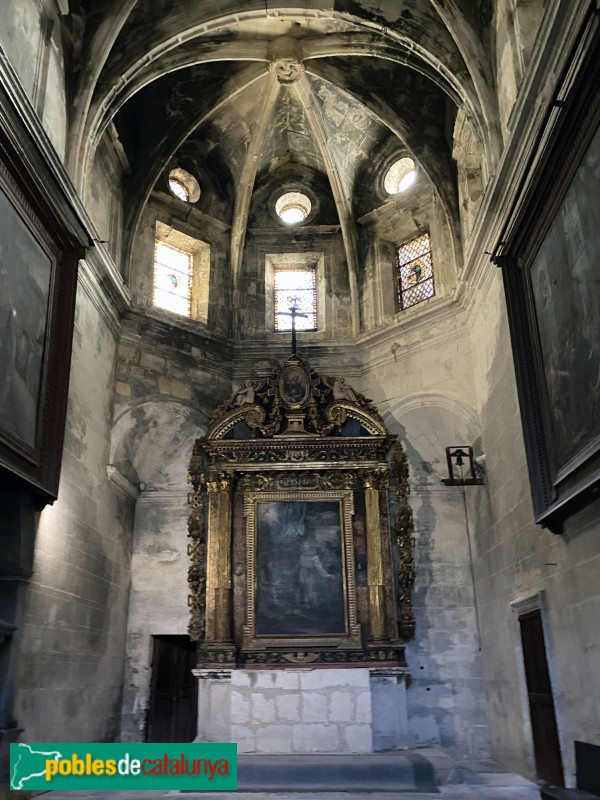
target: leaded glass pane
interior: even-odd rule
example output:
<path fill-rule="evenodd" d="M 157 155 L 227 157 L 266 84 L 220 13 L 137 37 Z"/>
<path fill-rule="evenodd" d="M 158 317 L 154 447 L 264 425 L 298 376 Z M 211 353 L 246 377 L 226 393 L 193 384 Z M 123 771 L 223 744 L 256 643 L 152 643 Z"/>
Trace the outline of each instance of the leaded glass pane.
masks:
<path fill-rule="evenodd" d="M 418 283 L 427 279 L 432 278 L 432 269 L 431 254 L 428 253 L 407 263 L 400 267 L 401 288 L 404 290 L 410 289 Z"/>
<path fill-rule="evenodd" d="M 192 262 L 192 255 L 157 240 L 155 244 L 153 305 L 183 316 L 191 316 Z"/>
<path fill-rule="evenodd" d="M 398 248 L 399 290 L 401 308 L 405 309 L 435 295 L 434 279 L 430 238 L 428 234 L 424 234 L 406 243 Z"/>
<path fill-rule="evenodd" d="M 403 308 L 407 308 L 431 297 L 434 295 L 434 289 L 433 280 L 429 279 L 420 283 L 414 287 L 403 292 Z"/>
<path fill-rule="evenodd" d="M 298 311 L 296 318 L 296 330 L 316 330 L 317 319 L 316 276 L 315 270 L 279 270 L 275 271 L 274 307 L 275 331 L 290 331 L 292 327 L 292 317 L 290 309 L 293 305 Z"/>
<path fill-rule="evenodd" d="M 408 262 L 421 255 L 430 252 L 431 248 L 430 238 L 428 234 L 424 234 L 417 237 L 402 245 L 398 249 L 398 254 L 399 262 L 401 265 Z"/>

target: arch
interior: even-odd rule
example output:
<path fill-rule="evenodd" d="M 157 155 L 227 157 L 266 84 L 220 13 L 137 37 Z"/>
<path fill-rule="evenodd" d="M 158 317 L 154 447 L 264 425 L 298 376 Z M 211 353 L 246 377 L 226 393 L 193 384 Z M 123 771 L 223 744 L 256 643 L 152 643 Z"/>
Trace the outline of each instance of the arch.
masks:
<path fill-rule="evenodd" d="M 127 239 L 124 246 L 124 263 L 128 266 L 130 262 L 131 252 L 135 238 L 141 214 L 160 175 L 182 145 L 191 135 L 221 109 L 223 105 L 256 81 L 268 79 L 267 72 L 257 72 L 256 68 L 248 68 L 235 76 L 232 80 L 235 85 L 230 94 L 220 102 L 213 106 L 199 118 L 194 118 L 182 132 L 180 124 L 174 124 L 170 131 L 173 136 L 172 140 L 163 141 L 163 150 L 161 158 L 143 174 L 139 184 L 133 187 L 130 194 L 137 199 L 133 202 L 124 227 Z"/>
<path fill-rule="evenodd" d="M 183 492 L 187 491 L 187 473 L 194 440 L 205 433 L 208 423 L 208 415 L 188 405 L 170 400 L 144 399 L 126 409 L 113 424 L 109 453 L 110 465 L 115 468 L 135 487 L 144 482 L 148 490 L 163 489 L 179 489 Z"/>
<path fill-rule="evenodd" d="M 397 433 L 405 446 L 411 470 L 411 481 L 420 485 L 428 484 L 438 485 L 441 478 L 447 476 L 445 453 L 445 447 L 462 444 L 471 445 L 479 439 L 481 429 L 479 415 L 475 409 L 457 395 L 440 393 L 433 391 L 426 391 L 421 393 L 408 396 L 390 404 L 384 415 L 384 420 L 391 433 Z"/>

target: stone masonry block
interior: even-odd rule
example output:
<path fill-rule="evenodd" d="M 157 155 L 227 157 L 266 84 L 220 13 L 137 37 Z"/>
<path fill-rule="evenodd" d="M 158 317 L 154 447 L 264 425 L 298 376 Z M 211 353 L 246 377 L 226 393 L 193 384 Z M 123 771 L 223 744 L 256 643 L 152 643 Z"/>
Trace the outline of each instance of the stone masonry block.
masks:
<path fill-rule="evenodd" d="M 259 752 L 266 753 L 290 753 L 292 750 L 292 735 L 290 726 L 282 725 L 270 725 L 264 728 L 259 728 L 256 732 L 256 748 Z"/>
<path fill-rule="evenodd" d="M 328 701 L 328 697 L 326 693 L 314 693 L 303 693 L 301 696 L 301 702 L 302 712 L 301 717 L 304 722 L 327 722 Z"/>
<path fill-rule="evenodd" d="M 125 382 L 117 381 L 115 385 L 115 389 L 116 393 L 122 396 L 127 397 L 131 397 L 131 385 Z"/>
<path fill-rule="evenodd" d="M 175 397 L 179 399 L 191 401 L 192 397 L 192 389 L 190 385 L 179 380 L 172 379 L 171 384 L 171 394 Z"/>
<path fill-rule="evenodd" d="M 355 709 L 355 721 L 359 723 L 371 723 L 372 719 L 372 711 L 371 696 L 370 692 L 363 692 L 356 698 Z"/>
<path fill-rule="evenodd" d="M 250 699 L 239 692 L 232 691 L 231 696 L 231 719 L 237 723 L 249 723 L 251 718 L 251 706 Z"/>
<path fill-rule="evenodd" d="M 252 696 L 252 722 L 256 724 L 270 723 L 275 721 L 275 701 L 272 699 L 266 699 L 263 694 L 254 693 Z"/>
<path fill-rule="evenodd" d="M 344 669 L 340 670 L 326 669 L 316 669 L 300 673 L 300 686 L 302 690 L 319 689 L 328 687 L 332 688 L 349 687 L 361 688 L 368 691 L 369 685 L 369 675 L 368 670 L 354 669 Z"/>
<path fill-rule="evenodd" d="M 233 679 L 234 685 L 243 686 L 260 689 L 291 690 L 298 689 L 298 674 L 296 671 L 280 670 L 248 670 L 246 671 L 235 671 Z"/>
<path fill-rule="evenodd" d="M 297 724 L 292 727 L 292 751 L 302 753 L 340 752 L 341 743 L 339 738 L 338 726 L 333 724 Z"/>
<path fill-rule="evenodd" d="M 367 753 L 372 751 L 372 730 L 370 725 L 365 724 L 363 725 L 352 725 L 346 726 L 342 729 L 343 733 L 343 743 L 345 752 L 354 753 Z"/>
<path fill-rule="evenodd" d="M 158 389 L 161 394 L 166 394 L 170 395 L 172 389 L 171 384 L 171 380 L 161 375 L 158 380 Z"/>
<path fill-rule="evenodd" d="M 231 740 L 238 745 L 238 753 L 251 753 L 256 751 L 256 745 L 253 730 L 248 726 L 231 724 Z"/>
<path fill-rule="evenodd" d="M 345 691 L 334 691 L 331 695 L 330 699 L 329 720 L 337 722 L 349 722 L 354 720 L 354 693 Z"/>
<path fill-rule="evenodd" d="M 277 719 L 279 720 L 300 721 L 300 698 L 298 694 L 285 694 L 276 698 Z"/>
<path fill-rule="evenodd" d="M 159 372 L 164 373 L 165 369 L 165 358 L 146 352 L 141 353 L 140 365 L 144 368 Z"/>

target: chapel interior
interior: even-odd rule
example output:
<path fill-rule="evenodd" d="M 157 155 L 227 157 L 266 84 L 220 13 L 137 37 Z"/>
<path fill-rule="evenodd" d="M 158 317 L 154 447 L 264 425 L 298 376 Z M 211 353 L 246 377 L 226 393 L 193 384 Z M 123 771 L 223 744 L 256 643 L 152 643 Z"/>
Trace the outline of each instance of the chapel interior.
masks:
<path fill-rule="evenodd" d="M 241 753 L 357 753 L 436 747 L 457 759 L 491 758 L 526 779 L 576 786 L 575 741 L 600 746 L 600 357 L 598 62 L 600 11 L 594 0 L 4 0 L 0 20 L 0 188 L 8 201 L 0 227 L 0 614 L 0 778 L 7 781 L 10 742 L 51 742 L 236 741 Z M 6 221 L 14 210 L 55 241 L 51 310 L 53 354 L 38 370 L 45 389 L 30 401 L 20 385 L 20 316 L 38 301 L 12 248 L 22 229 Z M 542 316 L 534 280 L 519 284 L 542 239 L 531 225 L 559 186 L 554 212 L 579 251 L 568 281 L 589 287 L 539 329 L 540 349 L 530 343 L 526 324 Z M 243 507 L 243 495 L 307 516 L 313 542 L 295 549 L 300 577 L 292 591 L 284 557 L 269 552 L 260 531 L 269 508 Z M 338 606 L 328 606 L 336 639 L 302 638 L 313 609 L 335 588 Z M 574 374 L 565 373 L 542 348 L 563 324 Z M 337 526 L 347 531 L 337 586 L 327 554 Z M 379 484 L 358 463 L 374 446 L 378 440 L 379 468 L 392 476 Z M 24 465 L 28 449 L 51 465 L 48 480 Z M 353 438 L 352 475 L 341 478 L 345 435 Z M 532 385 L 566 399 L 561 417 Z M 550 466 L 564 456 L 566 466 L 548 495 Z M 208 555 L 193 537 L 208 518 Z M 284 653 L 275 640 L 289 623 L 293 642 Z M 565 451 L 545 445 L 551 425 Z M 400 502 L 405 514 L 399 535 L 393 519 Z M 586 113 L 574 131 L 565 116 Z"/>

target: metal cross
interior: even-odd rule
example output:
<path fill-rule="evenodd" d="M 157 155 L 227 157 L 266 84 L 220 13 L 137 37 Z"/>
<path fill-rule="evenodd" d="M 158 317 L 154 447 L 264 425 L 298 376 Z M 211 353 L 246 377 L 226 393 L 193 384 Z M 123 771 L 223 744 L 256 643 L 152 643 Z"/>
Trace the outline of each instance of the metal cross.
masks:
<path fill-rule="evenodd" d="M 309 316 L 305 313 L 299 312 L 298 308 L 300 301 L 300 299 L 296 297 L 292 297 L 290 300 L 290 312 L 292 319 L 292 355 L 296 355 L 296 328 L 295 326 L 296 316 L 305 317 Z"/>

